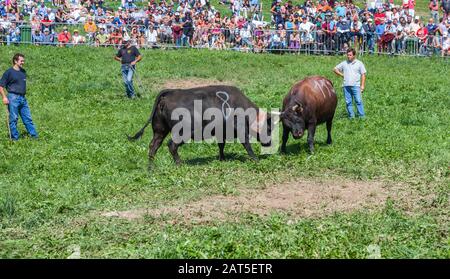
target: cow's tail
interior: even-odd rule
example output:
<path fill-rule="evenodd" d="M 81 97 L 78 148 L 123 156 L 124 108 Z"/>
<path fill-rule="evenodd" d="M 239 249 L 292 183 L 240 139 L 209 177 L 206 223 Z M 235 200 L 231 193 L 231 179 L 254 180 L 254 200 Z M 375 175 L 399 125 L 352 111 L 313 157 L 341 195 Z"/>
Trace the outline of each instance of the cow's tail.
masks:
<path fill-rule="evenodd" d="M 159 105 L 162 95 L 168 91 L 164 90 L 160 92 L 156 98 L 156 100 L 152 110 L 152 112 L 149 118 L 143 127 L 133 136 L 126 135 L 129 141 L 134 141 L 140 139 L 144 133 L 145 130 L 148 125 L 151 124 L 154 117 L 156 113 L 156 110 Z"/>

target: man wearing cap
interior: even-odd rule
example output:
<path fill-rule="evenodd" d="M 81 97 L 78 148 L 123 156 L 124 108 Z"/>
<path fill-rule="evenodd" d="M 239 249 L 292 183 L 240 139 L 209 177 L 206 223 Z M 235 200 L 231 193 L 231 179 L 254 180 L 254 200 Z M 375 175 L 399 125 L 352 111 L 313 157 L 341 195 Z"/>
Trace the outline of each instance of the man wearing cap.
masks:
<path fill-rule="evenodd" d="M 74 46 L 77 45 L 86 43 L 85 42 L 85 38 L 79 34 L 79 30 L 75 29 L 73 32 L 72 41 L 71 41 Z"/>
<path fill-rule="evenodd" d="M 344 78 L 343 90 L 347 108 L 348 116 L 352 120 L 355 116 L 353 108 L 353 98 L 356 104 L 358 115 L 360 118 L 364 118 L 365 114 L 363 105 L 361 95 L 365 88 L 366 70 L 364 64 L 356 58 L 356 51 L 350 47 L 346 52 L 347 54 L 347 60 L 340 63 L 334 69 L 334 73 L 339 76 Z"/>
<path fill-rule="evenodd" d="M 390 52 L 392 52 L 394 48 L 393 43 L 394 45 L 394 40 L 396 32 L 396 28 L 393 23 L 392 20 L 388 20 L 383 34 L 381 37 L 382 50 L 386 50 Z"/>
<path fill-rule="evenodd" d="M 54 36 L 47 27 L 46 29 L 45 27 L 42 37 L 42 45 L 53 45 L 54 43 Z"/>
<path fill-rule="evenodd" d="M 133 85 L 133 76 L 135 72 L 136 68 L 136 63 L 138 63 L 142 58 L 141 54 L 136 47 L 131 45 L 131 43 L 128 38 L 123 40 L 124 45 L 118 52 L 114 59 L 121 62 L 121 68 L 122 76 L 124 83 L 127 97 L 131 99 L 135 98 L 135 91 Z"/>
<path fill-rule="evenodd" d="M 372 18 L 368 18 L 367 20 L 368 21 L 363 24 L 364 36 L 365 43 L 367 46 L 369 52 L 371 55 L 374 51 L 375 39 L 376 33 L 376 27 L 373 22 L 373 20 Z"/>

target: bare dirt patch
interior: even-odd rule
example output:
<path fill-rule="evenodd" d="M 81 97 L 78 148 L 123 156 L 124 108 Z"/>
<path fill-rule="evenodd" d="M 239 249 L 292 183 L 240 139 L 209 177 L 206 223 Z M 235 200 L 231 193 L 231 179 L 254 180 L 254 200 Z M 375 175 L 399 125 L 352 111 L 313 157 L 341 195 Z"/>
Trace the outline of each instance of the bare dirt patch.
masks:
<path fill-rule="evenodd" d="M 179 79 L 169 80 L 167 81 L 163 84 L 161 89 L 186 89 L 190 88 L 206 86 L 213 85 L 234 85 L 232 82 L 228 81 L 221 81 L 214 79 L 192 78 L 188 78 L 190 79 Z"/>
<path fill-rule="evenodd" d="M 213 195 L 185 204 L 175 204 L 159 208 L 136 209 L 125 211 L 113 211 L 100 214 L 106 217 L 117 217 L 132 220 L 148 216 L 154 218 L 160 218 L 174 222 L 192 223 L 205 222 L 216 220 L 232 220 L 238 218 L 241 213 L 250 213 L 264 216 L 274 212 L 283 212 L 291 214 L 296 217 L 321 216 L 328 215 L 334 212 L 348 212 L 359 209 L 372 209 L 384 203 L 388 197 L 396 198 L 398 191 L 397 187 L 380 182 L 368 182 L 341 180 L 332 181 L 305 180 L 269 186 L 264 189 L 241 189 L 238 196 Z"/>

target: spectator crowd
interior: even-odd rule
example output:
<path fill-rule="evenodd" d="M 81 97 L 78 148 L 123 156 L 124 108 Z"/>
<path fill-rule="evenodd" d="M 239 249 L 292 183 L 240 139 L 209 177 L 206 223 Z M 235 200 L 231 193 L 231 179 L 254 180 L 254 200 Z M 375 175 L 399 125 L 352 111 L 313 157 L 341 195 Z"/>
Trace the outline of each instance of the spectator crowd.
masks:
<path fill-rule="evenodd" d="M 138 48 L 184 47 L 218 49 L 230 49 L 248 52 L 304 52 L 328 54 L 344 52 L 351 47 L 367 53 L 413 54 L 450 56 L 449 30 L 450 26 L 450 0 L 429 0 L 429 16 L 422 19 L 415 11 L 416 5 L 415 0 L 402 0 L 402 5 L 394 5 L 392 0 L 368 0 L 364 5 L 359 7 L 350 0 L 342 1 L 332 0 L 306 1 L 301 4 L 293 4 L 291 0 L 286 1 L 278 0 L 273 1 L 270 6 L 262 7 L 260 0 L 220 0 L 219 4 L 230 10 L 224 15 L 206 0 L 138 0 L 118 0 L 122 3 L 111 2 L 107 3 L 103 0 L 53 0 L 46 2 L 39 0 L 0 0 L 0 43 L 9 45 L 23 43 L 31 43 L 37 45 L 54 45 L 62 47 L 86 44 L 98 47 L 108 46 L 121 47 L 123 39 L 129 39 Z M 120 5 L 117 9 L 110 8 L 107 4 Z M 263 8 L 270 17 L 264 19 Z"/>

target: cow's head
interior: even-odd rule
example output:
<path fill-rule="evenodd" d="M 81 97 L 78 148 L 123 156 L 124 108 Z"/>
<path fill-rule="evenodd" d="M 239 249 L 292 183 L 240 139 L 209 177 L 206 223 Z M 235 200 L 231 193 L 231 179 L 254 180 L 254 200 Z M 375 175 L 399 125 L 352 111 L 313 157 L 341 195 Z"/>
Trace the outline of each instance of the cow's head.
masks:
<path fill-rule="evenodd" d="M 294 139 L 299 139 L 303 136 L 305 128 L 304 111 L 303 104 L 299 102 L 295 102 L 294 104 L 286 107 L 284 111 L 280 113 L 280 117 L 284 126 L 290 128 Z"/>

